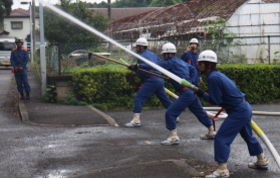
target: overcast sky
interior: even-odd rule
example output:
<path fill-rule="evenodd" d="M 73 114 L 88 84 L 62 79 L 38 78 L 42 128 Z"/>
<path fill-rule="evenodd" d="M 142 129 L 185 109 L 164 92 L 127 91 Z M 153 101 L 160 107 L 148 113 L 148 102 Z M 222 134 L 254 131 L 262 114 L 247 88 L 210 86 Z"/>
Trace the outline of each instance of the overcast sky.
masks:
<path fill-rule="evenodd" d="M 20 2 L 29 2 L 33 0 L 13 0 L 13 4 L 14 3 L 12 7 L 12 9 L 21 8 L 28 9 L 28 5 L 21 5 Z M 99 3 L 103 1 L 107 2 L 107 0 L 79 0 L 81 1 L 95 3 L 93 2 Z M 57 0 L 45 0 L 45 1 L 50 3 L 51 4 L 55 4 L 61 1 Z M 76 2 L 76 0 L 72 0 L 72 2 Z M 113 2 L 116 0 L 111 0 L 111 2 Z M 37 5 L 37 2 L 36 3 Z"/>

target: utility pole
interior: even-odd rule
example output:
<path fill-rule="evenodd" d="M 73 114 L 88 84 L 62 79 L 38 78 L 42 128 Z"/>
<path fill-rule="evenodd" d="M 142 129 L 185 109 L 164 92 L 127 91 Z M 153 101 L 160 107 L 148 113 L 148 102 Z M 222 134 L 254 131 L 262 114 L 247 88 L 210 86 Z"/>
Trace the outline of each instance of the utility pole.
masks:
<path fill-rule="evenodd" d="M 111 21 L 111 0 L 109 0 L 107 1 L 108 7 L 108 14 L 109 24 L 110 22 L 109 27 L 109 32 L 108 36 L 111 38 L 112 38 L 112 34 Z M 108 50 L 110 54 L 112 51 L 112 43 L 109 43 L 109 49 Z"/>
<path fill-rule="evenodd" d="M 41 88 L 43 97 L 46 92 L 46 60 L 45 49 L 44 32 L 43 9 L 42 3 L 40 3 L 39 6 L 39 10 L 40 16 L 39 14 L 40 20 L 40 52 L 40 58 L 41 74 L 42 83 Z"/>
<path fill-rule="evenodd" d="M 33 28 L 32 23 L 33 25 L 32 16 L 32 5 L 30 1 L 29 5 L 30 19 L 30 53 L 31 63 L 35 62 L 34 61 L 34 57 L 33 52 L 34 54 L 33 42 L 32 44 L 33 40 L 33 33 L 32 26 Z"/>
<path fill-rule="evenodd" d="M 32 38 L 31 40 L 32 44 L 31 44 L 33 48 L 33 51 L 36 51 L 36 42 L 35 27 L 36 22 L 35 19 L 35 15 L 36 17 L 35 12 L 35 0 L 32 0 L 32 36 L 31 34 Z"/>

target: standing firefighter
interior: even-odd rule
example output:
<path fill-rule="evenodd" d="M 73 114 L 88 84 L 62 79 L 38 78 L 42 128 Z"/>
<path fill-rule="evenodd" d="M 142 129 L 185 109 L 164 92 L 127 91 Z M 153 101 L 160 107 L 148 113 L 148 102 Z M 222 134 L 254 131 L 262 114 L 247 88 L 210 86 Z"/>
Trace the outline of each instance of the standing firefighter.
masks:
<path fill-rule="evenodd" d="M 128 123 L 125 124 L 126 127 L 139 127 L 141 126 L 140 115 L 142 108 L 143 104 L 147 101 L 150 96 L 155 93 L 156 95 L 160 100 L 166 109 L 167 108 L 172 104 L 172 102 L 168 97 L 164 89 L 164 79 L 145 73 L 138 70 L 137 71 L 138 67 L 142 68 L 143 67 L 147 69 L 149 71 L 157 74 L 161 74 L 159 72 L 140 60 L 138 60 L 138 64 L 129 66 L 129 69 L 134 70 L 144 79 L 144 83 L 137 93 L 134 100 L 134 110 L 133 108 L 134 115 L 133 119 Z M 147 50 L 148 45 L 148 41 L 144 38 L 139 38 L 136 42 L 136 52 L 142 56 L 143 57 L 155 63 L 159 62 L 161 59 L 155 54 Z"/>
<path fill-rule="evenodd" d="M 173 104 L 167 109 L 165 117 L 166 121 L 166 125 L 167 129 L 171 131 L 171 136 L 160 144 L 167 145 L 178 145 L 180 141 L 177 133 L 176 122 L 176 118 L 183 112 L 186 107 L 189 107 L 190 111 L 194 114 L 203 125 L 209 129 L 208 133 L 200 137 L 206 139 L 213 139 L 216 133 L 215 132 L 212 125 L 212 121 L 207 114 L 205 110 L 204 110 L 200 101 L 197 97 L 192 90 L 179 84 L 175 81 L 171 80 L 173 86 L 180 94 L 179 98 L 173 102 Z M 177 51 L 175 45 L 171 43 L 166 43 L 168 44 L 163 45 L 162 50 L 163 57 L 165 61 L 161 61 L 158 65 L 170 71 L 176 75 L 180 77 L 185 79 L 190 82 L 191 81 L 189 65 L 180 59 L 178 59 L 175 55 Z"/>
<path fill-rule="evenodd" d="M 229 172 L 227 168 L 227 163 L 230 152 L 230 146 L 234 139 L 237 135 L 239 133 L 247 144 L 249 152 L 251 156 L 257 156 L 257 161 L 254 163 L 249 163 L 248 166 L 250 168 L 261 169 L 268 169 L 268 160 L 264 157 L 263 150 L 260 144 L 256 138 L 252 134 L 252 127 L 251 123 L 252 111 L 250 104 L 245 100 L 245 94 L 238 90 L 238 89 L 234 82 L 227 77 L 216 69 L 217 60 L 217 56 L 215 52 L 211 50 L 204 50 L 199 56 L 198 63 L 199 69 L 202 74 L 206 75 L 206 79 L 208 84 L 209 95 L 201 90 L 199 90 L 196 92 L 199 97 L 203 97 L 205 99 L 210 103 L 214 105 L 219 105 L 226 110 L 228 116 L 222 124 L 217 133 L 215 138 L 215 142 L 214 146 L 215 150 L 215 161 L 218 162 L 218 168 L 213 174 L 205 176 L 209 178 L 224 177 L 229 177 Z"/>
<path fill-rule="evenodd" d="M 188 63 L 193 66 L 196 70 L 197 72 L 195 74 L 195 81 L 192 83 L 197 86 L 198 86 L 198 83 L 203 81 L 199 73 L 198 67 L 197 64 L 198 57 L 199 55 L 198 50 L 199 42 L 196 38 L 192 38 L 189 43 L 189 45 L 181 56 L 180 58 L 184 61 Z"/>
<path fill-rule="evenodd" d="M 26 49 L 22 47 L 23 43 L 23 39 L 19 38 L 16 38 L 15 41 L 17 48 L 12 50 L 11 54 L 10 61 L 14 69 L 15 77 L 17 85 L 18 92 L 20 92 L 20 99 L 25 99 L 24 93 L 23 93 L 25 90 L 26 94 L 26 98 L 27 100 L 30 99 L 29 95 L 30 91 L 30 87 L 28 82 L 27 73 L 27 69 L 26 65 L 27 65 L 29 59 L 27 49 Z"/>

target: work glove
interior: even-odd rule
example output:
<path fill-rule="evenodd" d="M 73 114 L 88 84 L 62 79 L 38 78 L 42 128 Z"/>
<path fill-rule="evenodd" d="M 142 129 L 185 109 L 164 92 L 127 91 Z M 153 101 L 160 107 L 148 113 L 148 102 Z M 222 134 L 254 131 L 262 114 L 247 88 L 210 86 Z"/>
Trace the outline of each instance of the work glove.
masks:
<path fill-rule="evenodd" d="M 134 64 L 136 65 L 132 65 L 128 66 L 128 69 L 133 70 L 137 70 L 139 68 L 138 64 Z"/>
<path fill-rule="evenodd" d="M 195 95 L 196 93 L 198 97 L 203 97 L 204 95 L 204 91 L 200 89 L 199 89 L 195 91 Z"/>

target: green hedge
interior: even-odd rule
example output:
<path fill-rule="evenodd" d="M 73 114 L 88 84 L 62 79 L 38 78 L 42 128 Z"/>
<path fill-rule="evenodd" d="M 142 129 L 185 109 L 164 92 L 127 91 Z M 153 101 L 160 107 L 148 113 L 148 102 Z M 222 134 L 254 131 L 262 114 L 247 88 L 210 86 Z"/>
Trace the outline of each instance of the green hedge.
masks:
<path fill-rule="evenodd" d="M 141 84 L 141 80 L 135 72 L 128 70 L 124 67 L 115 67 L 97 66 L 97 67 L 85 69 L 78 69 L 73 72 L 73 83 L 75 92 L 80 100 L 89 103 L 93 103 L 100 108 L 104 108 L 99 104 L 104 104 L 106 105 L 105 109 L 110 109 L 118 107 L 132 108 L 134 103 L 134 96 L 136 95 L 137 89 L 132 85 L 132 81 L 136 84 Z M 153 95 L 145 104 L 146 107 L 162 107 L 160 101 Z"/>
<path fill-rule="evenodd" d="M 280 98 L 280 65 L 274 65 L 258 64 L 254 65 L 230 64 L 225 65 L 221 65 L 217 67 L 226 75 L 235 82 L 238 87 L 242 92 L 246 94 L 246 100 L 251 103 L 270 103 L 276 101 L 274 100 Z"/>
<path fill-rule="evenodd" d="M 127 70 L 125 67 L 110 67 L 98 66 L 90 69 L 78 69 L 73 72 L 73 81 L 75 92 L 80 100 L 89 103 L 102 104 L 106 104 L 108 109 L 119 107 L 132 108 L 135 94 L 136 94 L 136 88 L 132 85 L 128 76 L 130 75 L 137 84 L 142 82 L 135 72 Z M 240 90 L 246 94 L 246 99 L 251 103 L 266 103 L 273 102 L 275 99 L 280 98 L 280 67 L 275 65 L 250 65 L 252 66 L 244 65 L 231 64 L 229 65 L 219 65 L 218 68 L 231 79 L 235 81 Z M 162 107 L 162 105 L 158 99 L 153 95 L 144 106 L 149 107 Z M 204 76 L 204 83 L 199 86 L 204 90 L 207 91 L 207 84 Z M 167 88 L 174 92 L 174 90 L 169 81 L 165 83 Z"/>

